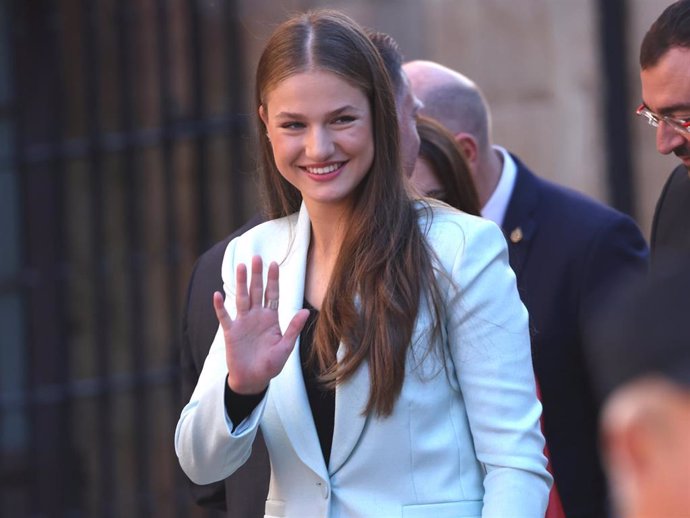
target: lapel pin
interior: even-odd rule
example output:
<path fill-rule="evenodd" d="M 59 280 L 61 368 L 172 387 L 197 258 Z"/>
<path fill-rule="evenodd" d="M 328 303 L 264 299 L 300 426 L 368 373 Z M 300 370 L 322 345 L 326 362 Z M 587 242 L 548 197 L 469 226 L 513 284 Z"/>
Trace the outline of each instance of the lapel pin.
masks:
<path fill-rule="evenodd" d="M 523 238 L 523 233 L 521 227 L 516 227 L 510 234 L 510 241 L 515 244 L 516 243 L 520 242 Z"/>

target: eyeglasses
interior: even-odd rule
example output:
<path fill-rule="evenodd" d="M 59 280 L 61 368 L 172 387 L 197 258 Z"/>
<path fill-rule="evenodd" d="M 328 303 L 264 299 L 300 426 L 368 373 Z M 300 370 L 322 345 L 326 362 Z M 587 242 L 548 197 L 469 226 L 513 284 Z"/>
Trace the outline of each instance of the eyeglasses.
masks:
<path fill-rule="evenodd" d="M 668 124 L 672 128 L 679 133 L 684 134 L 690 133 L 690 119 L 679 119 L 667 116 L 660 116 L 651 111 L 645 104 L 641 104 L 636 111 L 637 116 L 644 116 L 649 124 L 654 127 L 658 127 L 661 122 Z"/>

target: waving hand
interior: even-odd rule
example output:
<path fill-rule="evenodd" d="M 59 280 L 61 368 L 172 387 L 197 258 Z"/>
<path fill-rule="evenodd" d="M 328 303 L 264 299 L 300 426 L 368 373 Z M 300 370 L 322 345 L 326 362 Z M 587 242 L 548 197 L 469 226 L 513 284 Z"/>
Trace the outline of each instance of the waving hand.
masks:
<path fill-rule="evenodd" d="M 265 290 L 263 285 L 262 258 L 255 255 L 252 260 L 249 288 L 247 288 L 247 269 L 245 264 L 238 265 L 236 273 L 236 318 L 233 320 L 225 309 L 222 294 L 216 291 L 213 296 L 213 304 L 224 335 L 228 373 L 228 384 L 233 391 L 239 394 L 258 394 L 266 388 L 270 380 L 281 371 L 310 313 L 305 309 L 299 310 L 294 316 L 283 335 L 280 329 L 278 315 L 279 285 L 279 266 L 273 261 L 269 266 Z"/>

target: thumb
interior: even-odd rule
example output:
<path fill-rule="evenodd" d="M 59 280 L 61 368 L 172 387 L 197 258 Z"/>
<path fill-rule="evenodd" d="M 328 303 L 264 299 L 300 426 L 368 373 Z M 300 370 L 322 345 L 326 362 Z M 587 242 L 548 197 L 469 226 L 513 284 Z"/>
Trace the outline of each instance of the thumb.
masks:
<path fill-rule="evenodd" d="M 309 309 L 300 309 L 293 317 L 288 326 L 284 334 L 284 339 L 291 343 L 294 343 L 301 332 L 309 316 Z"/>

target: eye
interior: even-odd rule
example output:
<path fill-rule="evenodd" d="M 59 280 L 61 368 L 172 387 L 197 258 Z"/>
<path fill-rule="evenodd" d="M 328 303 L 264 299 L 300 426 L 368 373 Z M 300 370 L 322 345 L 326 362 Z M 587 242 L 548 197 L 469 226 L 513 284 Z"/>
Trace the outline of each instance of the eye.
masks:
<path fill-rule="evenodd" d="M 280 124 L 280 128 L 292 130 L 305 128 L 304 127 L 304 123 L 299 122 L 295 121 L 288 121 L 290 122 L 285 122 Z"/>
<path fill-rule="evenodd" d="M 355 121 L 357 119 L 353 116 L 349 115 L 342 115 L 334 119 L 333 123 L 336 124 L 347 124 Z"/>

